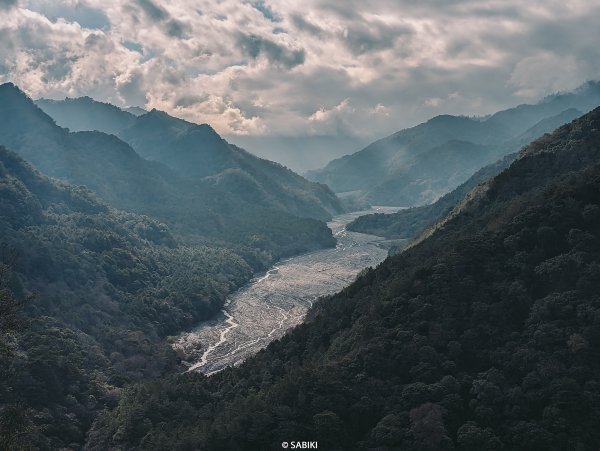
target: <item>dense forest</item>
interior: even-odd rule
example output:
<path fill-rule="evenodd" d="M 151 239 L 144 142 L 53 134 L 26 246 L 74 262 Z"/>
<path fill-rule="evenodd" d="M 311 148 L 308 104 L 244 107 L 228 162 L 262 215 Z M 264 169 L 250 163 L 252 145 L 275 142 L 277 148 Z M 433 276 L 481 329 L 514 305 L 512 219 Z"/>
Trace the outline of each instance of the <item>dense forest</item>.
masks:
<path fill-rule="evenodd" d="M 115 136 L 96 131 L 72 133 L 60 127 L 13 84 L 0 85 L 0 314 L 1 341 L 0 346 L 0 449 L 80 449 L 97 412 L 116 403 L 124 386 L 181 370 L 179 358 L 168 343 L 168 337 L 209 318 L 221 309 L 228 295 L 283 257 L 335 245 L 336 241 L 323 220 L 342 209 L 332 192 L 281 167 L 275 176 L 257 172 L 251 175 L 234 167 L 206 179 L 183 176 L 160 162 L 145 160 L 133 148 Z M 217 180 L 229 178 L 229 172 L 241 176 L 238 185 Z"/>
<path fill-rule="evenodd" d="M 179 243 L 165 225 L 147 217 L 115 210 L 102 203 L 89 191 L 50 180 L 37 172 L 15 154 L 0 147 L 0 227 L 2 239 L 2 272 L 4 288 L 11 291 L 17 299 L 30 299 L 24 306 L 29 325 L 22 334 L 12 335 L 1 357 L 5 375 L 0 388 L 3 407 L 0 417 L 5 423 L 13 408 L 26 409 L 22 415 L 24 423 L 12 424 L 24 429 L 29 444 L 46 448 L 56 448 L 82 442 L 97 409 L 115 400 L 120 386 L 175 370 L 178 358 L 163 339 L 208 317 L 220 309 L 228 293 L 245 283 L 254 271 L 244 259 L 229 250 Z M 2 431 L 4 440 L 10 432 Z"/>
<path fill-rule="evenodd" d="M 526 147 L 508 169 L 470 193 L 457 211 L 425 240 L 364 273 L 345 290 L 316 304 L 305 323 L 238 368 L 227 370 L 209 378 L 199 374 L 178 375 L 127 388 L 117 408 L 100 415 L 88 436 L 87 447 L 92 450 L 111 449 L 281 449 L 281 441 L 318 440 L 320 449 L 487 450 L 596 450 L 600 445 L 600 300 L 597 289 L 600 279 L 600 108 Z"/>

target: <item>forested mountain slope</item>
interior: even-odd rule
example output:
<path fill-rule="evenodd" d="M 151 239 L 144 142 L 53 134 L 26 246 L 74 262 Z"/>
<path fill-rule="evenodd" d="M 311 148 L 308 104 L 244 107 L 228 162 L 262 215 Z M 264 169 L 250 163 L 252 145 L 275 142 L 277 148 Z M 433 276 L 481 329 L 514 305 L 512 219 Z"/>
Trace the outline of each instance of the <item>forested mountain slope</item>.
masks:
<path fill-rule="evenodd" d="M 325 168 L 307 173 L 310 179 L 328 184 L 335 192 L 360 191 L 364 199 L 375 205 L 395 205 L 405 207 L 416 206 L 430 203 L 464 182 L 479 169 L 517 151 L 528 142 L 594 108 L 600 104 L 600 82 L 589 82 L 574 92 L 551 96 L 534 105 L 523 105 L 497 113 L 485 118 L 473 118 L 444 115 L 435 117 L 425 123 L 401 131 L 375 142 L 359 152 L 332 161 Z"/>
<path fill-rule="evenodd" d="M 600 445 L 600 296 L 600 108 L 529 145 L 510 167 L 469 195 L 458 211 L 428 238 L 363 275 L 341 293 L 317 303 L 304 324 L 238 368 L 228 370 L 209 378 L 196 374 L 172 377 L 130 389 L 117 408 L 98 419 L 88 438 L 88 449 L 280 449 L 284 440 L 319 440 L 319 449 L 488 450 L 596 450 Z"/>
<path fill-rule="evenodd" d="M 0 347 L 0 442 L 19 436 L 31 446 L 53 449 L 80 445 L 97 411 L 114 402 L 121 387 L 128 383 L 160 375 L 176 368 L 177 358 L 164 338 L 209 317 L 220 309 L 227 295 L 250 278 L 254 271 L 240 256 L 229 250 L 181 244 L 165 225 L 148 217 L 115 210 L 98 200 L 89 190 L 54 181 L 43 176 L 15 154 L 0 146 L 0 280 L 0 287 L 11 289 L 20 300 L 34 294 L 24 310 L 30 326 L 8 337 L 8 350 Z M 22 449 L 14 443 L 6 449 Z"/>
<path fill-rule="evenodd" d="M 465 182 L 433 203 L 426 205 L 404 209 L 392 214 L 377 213 L 360 216 L 347 225 L 347 230 L 376 235 L 391 239 L 412 239 L 446 215 L 463 200 L 466 195 L 478 185 L 495 176 L 510 165 L 518 154 L 510 154 L 502 159 L 479 170 Z"/>
<path fill-rule="evenodd" d="M 342 206 L 334 194 L 325 186 L 309 181 L 276 163 L 261 159 L 224 140 L 207 124 L 196 124 L 176 118 L 155 109 L 137 117 L 112 105 L 95 101 L 87 97 L 61 101 L 37 100 L 37 104 L 61 125 L 75 131 L 98 131 L 114 134 L 127 143 L 142 157 L 163 163 L 180 175 L 197 180 L 208 177 L 207 181 L 223 191 L 261 205 L 269 205 L 295 215 L 325 219 L 342 212 Z"/>
<path fill-rule="evenodd" d="M 376 235 L 392 239 L 413 239 L 427 228 L 432 226 L 447 214 L 464 198 L 467 193 L 483 182 L 496 175 L 509 166 L 516 157 L 518 153 L 510 154 L 499 160 L 480 169 L 464 183 L 431 204 L 405 209 L 393 214 L 384 214 L 378 213 L 361 216 L 347 226 L 348 230 Z M 570 117 L 575 118 L 578 114 L 578 110 L 567 110 L 562 114 L 542 121 L 509 143 L 511 147 L 522 146 L 541 136 L 546 132 L 554 130 L 564 123 Z"/>
<path fill-rule="evenodd" d="M 263 198 L 257 198 L 249 188 L 239 194 L 223 188 L 212 180 L 192 180 L 158 162 L 146 160 L 116 136 L 96 131 L 71 132 L 58 126 L 14 85 L 0 85 L 0 280 L 0 303 L 5 299 L 5 287 L 21 298 L 36 294 L 24 312 L 30 326 L 22 332 L 5 336 L 0 318 L 0 449 L 40 448 L 45 449 L 80 448 L 96 413 L 117 400 L 120 390 L 128 384 L 182 369 L 166 338 L 211 317 L 220 310 L 229 294 L 283 257 L 336 244 L 331 232 L 321 220 L 291 215 L 294 198 L 300 206 L 311 206 L 314 216 L 329 217 L 330 213 L 301 190 L 288 194 L 290 209 L 265 189 Z M 20 157 L 24 157 L 48 175 L 83 186 L 75 186 L 47 178 Z M 13 147 L 21 156 L 3 148 L 3 144 Z M 22 439 L 22 443 L 8 442 L 9 437 Z M 18 257 L 6 261 L 5 254 Z"/>
<path fill-rule="evenodd" d="M 95 131 L 71 133 L 57 125 L 13 84 L 0 85 L 0 143 L 16 151 L 47 175 L 63 179 L 75 184 L 87 186 L 114 207 L 132 212 L 149 215 L 168 224 L 177 235 L 188 242 L 208 242 L 219 246 L 234 247 L 258 269 L 262 269 L 280 257 L 334 244 L 331 234 L 324 224 L 314 220 L 295 217 L 290 212 L 294 207 L 288 208 L 280 202 L 269 202 L 276 197 L 266 190 L 253 191 L 253 179 L 238 194 L 222 188 L 212 181 L 193 180 L 181 176 L 162 164 L 143 159 L 127 144 L 114 136 Z M 293 196 L 302 205 L 311 205 L 316 217 L 328 218 L 329 211 L 312 202 L 311 193 L 299 191 Z"/>

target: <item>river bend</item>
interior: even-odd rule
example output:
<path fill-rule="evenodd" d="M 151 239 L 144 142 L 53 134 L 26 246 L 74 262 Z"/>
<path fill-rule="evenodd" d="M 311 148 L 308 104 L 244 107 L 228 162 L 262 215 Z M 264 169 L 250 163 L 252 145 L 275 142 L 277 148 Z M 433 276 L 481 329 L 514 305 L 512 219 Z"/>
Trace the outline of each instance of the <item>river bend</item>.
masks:
<path fill-rule="evenodd" d="M 370 266 L 375 266 L 387 257 L 387 249 L 382 245 L 383 239 L 375 236 L 347 231 L 345 226 L 359 215 L 376 212 L 389 213 L 399 210 L 391 207 L 376 207 L 368 211 L 337 216 L 328 224 L 338 241 L 336 248 L 320 250 L 281 261 L 264 274 L 255 278 L 247 285 L 230 296 L 219 315 L 198 325 L 193 331 L 181 334 L 173 344 L 174 348 L 182 350 L 188 360 L 189 370 L 211 375 L 229 366 L 235 366 L 268 345 L 272 341 L 283 336 L 285 332 L 302 321 L 307 311 L 319 297 L 335 293 L 350 284 L 361 270 Z"/>

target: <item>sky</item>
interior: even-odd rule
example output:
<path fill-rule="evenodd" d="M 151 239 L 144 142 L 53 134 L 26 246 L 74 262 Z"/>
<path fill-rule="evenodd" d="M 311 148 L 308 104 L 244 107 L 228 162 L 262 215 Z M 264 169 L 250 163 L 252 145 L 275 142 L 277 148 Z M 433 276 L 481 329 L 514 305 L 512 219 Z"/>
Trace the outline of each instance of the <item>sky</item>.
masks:
<path fill-rule="evenodd" d="M 225 136 L 258 146 L 268 142 L 281 144 L 286 137 L 308 143 L 311 137 L 338 137 L 345 147 L 354 139 L 357 146 L 440 114 L 482 115 L 522 103 L 532 103 L 546 95 L 575 88 L 586 81 L 600 79 L 600 2 L 587 0 L 413 0 L 219 0 L 0 0 L 0 82 L 12 81 L 33 97 L 60 98 L 86 95 L 122 106 L 131 105 L 156 108 L 190 121 L 208 123 Z"/>

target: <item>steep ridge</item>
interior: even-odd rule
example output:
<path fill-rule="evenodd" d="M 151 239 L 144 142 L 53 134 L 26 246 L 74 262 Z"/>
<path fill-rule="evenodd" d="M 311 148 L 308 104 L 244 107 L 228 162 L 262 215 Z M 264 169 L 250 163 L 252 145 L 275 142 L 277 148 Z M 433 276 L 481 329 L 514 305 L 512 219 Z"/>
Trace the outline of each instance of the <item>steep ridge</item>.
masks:
<path fill-rule="evenodd" d="M 168 224 L 179 237 L 189 242 L 209 242 L 219 247 L 232 247 L 258 270 L 263 269 L 281 257 L 333 244 L 334 240 L 325 224 L 315 220 L 294 217 L 277 203 L 262 203 L 222 189 L 210 182 L 185 178 L 161 163 L 144 160 L 127 144 L 115 136 L 96 131 L 71 133 L 59 127 L 13 84 L 0 85 L 0 143 L 16 151 L 47 175 L 88 187 L 114 207 L 141 214 L 149 215 Z M 315 210 L 325 216 L 329 215 L 316 205 Z"/>
<path fill-rule="evenodd" d="M 412 239 L 444 217 L 474 188 L 499 173 L 510 165 L 517 156 L 515 152 L 506 156 L 502 159 L 486 166 L 479 170 L 465 182 L 460 185 L 452 191 L 446 194 L 432 204 L 405 209 L 393 214 L 376 214 L 361 216 L 348 225 L 348 229 L 353 231 L 372 234 L 385 237 L 389 239 Z M 556 116 L 543 120 L 518 137 L 514 138 L 507 148 L 515 148 L 529 143 L 543 134 L 554 130 L 563 124 L 572 120 L 581 115 L 577 109 L 569 109 Z"/>
<path fill-rule="evenodd" d="M 376 213 L 359 217 L 347 226 L 348 230 L 380 236 L 390 239 L 412 239 L 429 227 L 433 226 L 436 222 L 445 216 L 463 200 L 466 195 L 478 185 L 497 175 L 511 164 L 517 156 L 517 153 L 508 155 L 502 159 L 479 170 L 465 182 L 432 204 L 410 208 L 391 214 Z"/>
<path fill-rule="evenodd" d="M 115 134 L 130 145 L 142 157 L 163 163 L 180 175 L 196 180 L 209 177 L 209 183 L 234 196 L 244 196 L 250 202 L 260 205 L 268 205 L 298 216 L 327 220 L 343 211 L 340 201 L 326 186 L 310 182 L 292 171 L 276 163 L 261 159 L 224 140 L 207 124 L 196 124 L 176 118 L 156 109 L 136 117 L 112 105 L 85 98 L 69 99 L 62 101 L 37 100 L 37 104 L 56 120 L 59 125 L 78 131 L 93 130 Z"/>
<path fill-rule="evenodd" d="M 95 101 L 89 97 L 82 97 L 78 98 L 67 98 L 63 101 L 59 101 L 46 99 L 40 99 L 35 101 L 36 105 L 39 107 L 57 122 L 60 126 L 68 128 L 73 132 L 82 131 L 101 131 L 110 134 L 117 134 L 134 123 L 136 115 L 110 104 Z M 146 114 L 143 110 L 141 114 Z"/>
<path fill-rule="evenodd" d="M 524 145 L 544 133 L 600 105 L 600 82 L 589 82 L 572 93 L 551 96 L 534 105 L 523 105 L 483 118 L 473 118 L 442 115 L 409 129 L 403 130 L 370 145 L 357 153 L 332 161 L 324 169 L 307 173 L 310 179 L 329 185 L 336 192 L 360 190 L 364 198 L 374 204 L 410 207 L 430 203 L 465 181 L 480 168 L 519 150 Z M 556 123 L 556 119 L 563 119 L 561 123 Z M 445 164 L 438 164 L 442 160 Z"/>
<path fill-rule="evenodd" d="M 600 298 L 600 114 L 600 108 L 530 144 L 511 166 L 469 195 L 459 210 L 423 241 L 362 275 L 347 289 L 316 304 L 307 322 L 239 367 L 208 378 L 194 373 L 157 381 L 131 389 L 116 409 L 98 419 L 88 438 L 88 449 L 126 448 L 163 449 L 182 447 L 206 449 L 280 449 L 282 441 L 317 440 L 320 449 L 395 449 L 532 450 L 597 449 L 600 444 L 600 384 Z M 146 418 L 145 428 L 136 428 L 136 418 Z"/>

